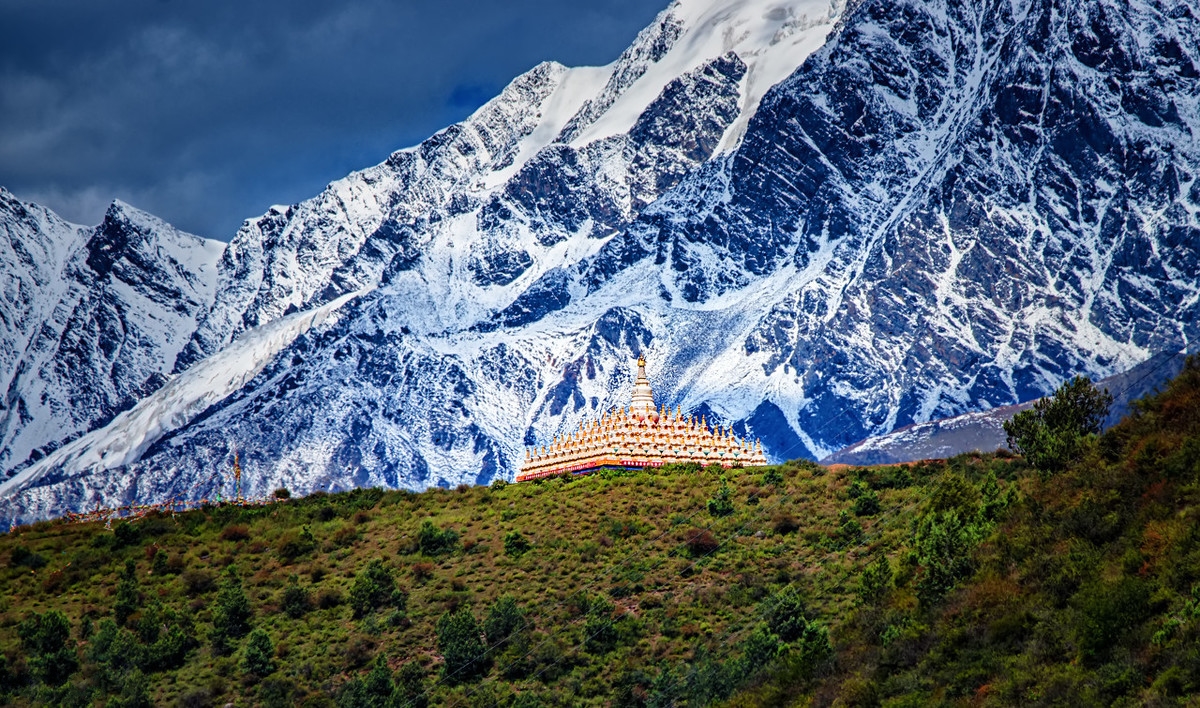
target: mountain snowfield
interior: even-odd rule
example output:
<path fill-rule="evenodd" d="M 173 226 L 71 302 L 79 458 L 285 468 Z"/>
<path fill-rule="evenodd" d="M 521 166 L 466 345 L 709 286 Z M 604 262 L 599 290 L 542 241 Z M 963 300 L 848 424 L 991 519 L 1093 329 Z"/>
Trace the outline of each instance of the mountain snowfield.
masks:
<path fill-rule="evenodd" d="M 763 439 L 770 457 L 824 456 L 856 440 L 915 423 L 1030 400 L 1077 372 L 1100 378 L 1196 342 L 1200 304 L 1200 8 L 1195 3 L 1038 0 L 864 0 L 859 3 L 680 0 L 664 11 L 610 67 L 572 68 L 546 62 L 523 75 L 464 122 L 329 186 L 319 197 L 248 221 L 191 292 L 177 326 L 148 343 L 166 375 L 137 390 L 122 378 L 137 406 L 47 457 L 8 452 L 5 517 L 24 521 L 82 507 L 212 495 L 227 484 L 234 451 L 240 452 L 252 495 L 285 486 L 296 492 L 374 484 L 417 489 L 511 477 L 524 449 L 626 400 L 635 355 L 645 351 L 658 399 Z M 40 211 L 41 233 L 86 234 Z M 24 278 L 53 288 L 55 266 Z M 44 300 L 30 294 L 24 321 Z M 8 396 L 29 384 L 18 374 Z"/>

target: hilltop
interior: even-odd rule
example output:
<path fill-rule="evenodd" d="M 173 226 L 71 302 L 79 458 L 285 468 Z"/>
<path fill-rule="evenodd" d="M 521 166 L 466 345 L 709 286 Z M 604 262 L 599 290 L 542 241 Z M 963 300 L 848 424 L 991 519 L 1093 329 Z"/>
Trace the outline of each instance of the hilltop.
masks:
<path fill-rule="evenodd" d="M 1137 403 L 1133 414 L 1102 435 L 1079 435 L 1038 470 L 1018 457 L 975 454 L 905 466 L 824 468 L 807 462 L 721 472 L 693 467 L 412 493 L 366 489 L 250 507 L 225 506 L 113 525 L 42 522 L 0 537 L 0 691 L 15 705 L 520 705 L 692 705 L 1171 704 L 1185 701 L 1200 681 L 1195 639 L 1200 633 L 1200 359 L 1193 358 L 1166 389 Z"/>

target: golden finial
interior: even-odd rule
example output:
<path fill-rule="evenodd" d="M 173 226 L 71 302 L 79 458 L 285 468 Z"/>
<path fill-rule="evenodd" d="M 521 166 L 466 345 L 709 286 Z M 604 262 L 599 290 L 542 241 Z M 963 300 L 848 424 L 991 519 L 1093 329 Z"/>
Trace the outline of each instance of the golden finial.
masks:
<path fill-rule="evenodd" d="M 644 354 L 639 356 L 638 362 L 638 366 L 641 367 L 645 367 L 646 365 L 646 360 Z"/>

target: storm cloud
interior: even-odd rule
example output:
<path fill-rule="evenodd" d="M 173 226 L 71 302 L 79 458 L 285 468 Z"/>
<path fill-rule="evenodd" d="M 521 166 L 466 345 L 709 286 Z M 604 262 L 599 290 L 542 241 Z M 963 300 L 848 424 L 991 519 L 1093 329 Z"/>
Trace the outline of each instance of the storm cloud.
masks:
<path fill-rule="evenodd" d="M 223 240 L 231 238 L 243 219 L 262 213 L 270 204 L 291 203 L 314 195 L 330 181 L 375 162 L 466 116 L 518 74 L 545 59 L 573 65 L 609 63 L 666 4 L 668 0 L 509 0 L 501 3 L 478 0 L 316 2 L 309 0 L 183 2 L 179 0 L 0 0 L 0 182 L 22 198 L 38 202 L 81 224 L 97 223 L 109 201 L 117 197 L 162 217 L 185 230 Z"/>

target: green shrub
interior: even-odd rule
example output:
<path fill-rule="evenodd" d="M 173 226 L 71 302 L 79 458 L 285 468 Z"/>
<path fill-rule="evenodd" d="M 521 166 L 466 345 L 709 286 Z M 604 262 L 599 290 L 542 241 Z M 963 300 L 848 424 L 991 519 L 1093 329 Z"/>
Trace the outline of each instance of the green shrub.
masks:
<path fill-rule="evenodd" d="M 284 590 L 281 599 L 280 605 L 283 612 L 293 619 L 297 619 L 305 615 L 311 608 L 311 602 L 309 590 L 300 586 L 294 576 Z"/>
<path fill-rule="evenodd" d="M 323 588 L 317 593 L 316 602 L 316 606 L 320 609 L 325 610 L 334 608 L 338 606 L 342 603 L 343 599 L 342 593 L 336 588 Z"/>
<path fill-rule="evenodd" d="M 180 577 L 185 591 L 188 595 L 197 595 L 211 590 L 214 585 L 214 579 L 211 573 L 201 570 L 187 570 L 182 573 Z"/>
<path fill-rule="evenodd" d="M 785 512 L 778 512 L 773 518 L 773 530 L 776 534 L 785 535 L 796 532 L 800 527 L 799 523 L 792 515 Z"/>
<path fill-rule="evenodd" d="M 291 562 L 313 551 L 317 546 L 316 538 L 306 524 L 299 533 L 292 532 L 286 533 L 280 539 L 277 552 L 282 561 Z"/>
<path fill-rule="evenodd" d="M 24 545 L 18 545 L 13 548 L 10 557 L 10 567 L 24 567 L 32 569 L 37 569 L 46 565 L 46 559 L 39 554 L 32 552 Z"/>
<path fill-rule="evenodd" d="M 1115 582 L 1099 582 L 1086 587 L 1079 592 L 1074 601 L 1077 612 L 1075 630 L 1080 654 L 1086 663 L 1095 664 L 1107 658 L 1112 647 L 1134 627 L 1139 625 L 1149 617 L 1151 610 L 1148 600 L 1149 592 L 1145 582 L 1135 577 L 1125 577 Z"/>
<path fill-rule="evenodd" d="M 690 554 L 696 558 L 702 557 L 710 554 L 716 551 L 721 545 L 714 535 L 708 529 L 693 528 L 686 531 L 683 535 L 683 540 Z"/>
<path fill-rule="evenodd" d="M 784 484 L 784 477 L 777 467 L 771 467 L 765 471 L 762 477 L 762 484 L 768 486 L 778 486 Z"/>
<path fill-rule="evenodd" d="M 263 708 L 291 708 L 299 703 L 296 699 L 297 687 L 295 683 L 286 679 L 272 677 L 262 681 L 258 688 L 258 698 Z"/>
<path fill-rule="evenodd" d="M 113 537 L 112 546 L 114 550 L 130 546 L 137 545 L 141 540 L 141 532 L 138 526 L 131 522 L 120 522 L 113 528 Z"/>
<path fill-rule="evenodd" d="M 982 497 L 978 489 L 961 474 L 954 472 L 949 472 L 940 477 L 930 497 L 929 508 L 930 512 L 945 512 L 954 511 L 962 520 L 973 521 L 981 511 Z"/>
<path fill-rule="evenodd" d="M 868 487 L 864 487 L 859 495 L 855 498 L 852 510 L 855 516 L 872 516 L 878 513 L 881 508 L 878 495 L 875 491 Z"/>
<path fill-rule="evenodd" d="M 424 555 L 433 556 L 454 552 L 458 547 L 460 538 L 458 533 L 451 529 L 442 530 L 429 520 L 424 520 L 418 534 L 418 548 Z"/>
<path fill-rule="evenodd" d="M 223 529 L 219 536 L 220 539 L 224 541 L 235 542 L 249 540 L 250 536 L 250 531 L 249 526 L 242 524 L 231 524 Z"/>
<path fill-rule="evenodd" d="M 503 539 L 505 554 L 511 557 L 518 557 L 529 551 L 532 547 L 528 540 L 516 529 L 507 533 Z"/>

